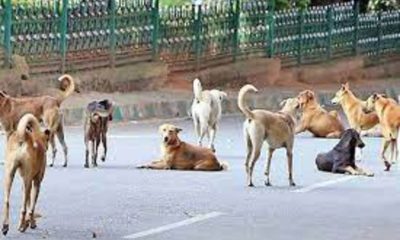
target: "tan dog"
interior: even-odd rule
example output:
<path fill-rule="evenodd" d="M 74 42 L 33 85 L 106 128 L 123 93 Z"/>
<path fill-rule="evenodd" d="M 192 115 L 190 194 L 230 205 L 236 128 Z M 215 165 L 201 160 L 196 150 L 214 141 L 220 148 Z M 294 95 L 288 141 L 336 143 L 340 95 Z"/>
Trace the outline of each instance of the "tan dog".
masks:
<path fill-rule="evenodd" d="M 140 166 L 137 168 L 162 169 L 190 170 L 207 171 L 219 171 L 227 169 L 227 163 L 219 163 L 214 153 L 210 149 L 192 145 L 180 140 L 178 136 L 179 133 L 182 129 L 170 124 L 164 124 L 159 127 L 159 131 L 162 135 L 163 141 L 161 148 L 162 155 L 160 160 L 154 161 L 147 165 Z"/>
<path fill-rule="evenodd" d="M 288 164 L 289 182 L 290 186 L 295 186 L 292 174 L 293 150 L 294 139 L 295 121 L 289 112 L 281 111 L 276 113 L 265 110 L 257 109 L 251 111 L 245 102 L 245 94 L 250 91 L 257 92 L 257 89 L 252 85 L 246 85 L 240 89 L 238 97 L 238 107 L 246 117 L 244 124 L 244 134 L 247 147 L 246 167 L 247 179 L 247 185 L 251 187 L 254 186 L 252 179 L 254 166 L 260 155 L 262 146 L 264 142 L 267 142 L 269 146 L 269 152 L 265 171 L 266 179 L 265 183 L 268 187 L 271 185 L 269 176 L 270 170 L 270 166 L 273 153 L 276 149 L 282 148 L 286 148 L 286 151 Z"/>
<path fill-rule="evenodd" d="M 67 167 L 67 146 L 65 142 L 62 119 L 60 108 L 61 103 L 76 90 L 73 78 L 69 75 L 63 75 L 58 79 L 65 88 L 66 83 L 68 85 L 59 97 L 44 96 L 36 97 L 29 97 L 15 98 L 11 97 L 4 92 L 0 92 L 0 120 L 7 134 L 10 135 L 15 129 L 19 119 L 26 113 L 31 113 L 38 119 L 44 122 L 44 123 L 51 133 L 50 137 L 50 141 L 52 148 L 52 162 L 49 166 L 53 166 L 57 150 L 55 143 L 54 135 L 56 134 L 63 148 L 65 161 L 63 166 Z"/>
<path fill-rule="evenodd" d="M 365 110 L 370 111 L 375 111 L 379 119 L 383 136 L 383 141 L 382 145 L 381 156 L 386 168 L 385 171 L 389 171 L 392 163 L 396 163 L 398 152 L 397 141 L 400 124 L 400 106 L 392 99 L 380 94 L 374 94 L 368 98 L 366 102 Z M 390 156 L 391 164 L 387 159 L 385 155 L 386 151 L 389 146 L 391 146 L 391 151 Z"/>
<path fill-rule="evenodd" d="M 297 98 L 302 112 L 302 116 L 299 124 L 296 129 L 296 134 L 305 131 L 310 131 L 314 136 L 319 137 L 336 138 L 340 138 L 340 137 L 344 130 L 344 128 L 338 117 L 337 111 L 328 112 L 320 106 L 315 97 L 315 93 L 310 90 L 304 90 L 306 91 L 300 92 Z"/>
<path fill-rule="evenodd" d="M 366 103 L 355 96 L 350 89 L 348 83 L 342 84 L 341 88 L 336 92 L 335 97 L 330 101 L 334 104 L 339 104 L 341 105 L 346 116 L 348 120 L 350 127 L 354 129 L 361 134 L 361 131 L 365 131 L 370 129 L 379 123 L 379 119 L 376 113 L 373 112 L 369 113 L 364 113 L 363 109 Z"/>
<path fill-rule="evenodd" d="M 14 177 L 17 169 L 22 179 L 23 187 L 23 198 L 20 216 L 19 227 L 19 231 L 24 232 L 30 224 L 31 229 L 37 228 L 34 217 L 35 211 L 35 207 L 37 202 L 41 184 L 45 173 L 46 165 L 46 154 L 50 132 L 49 130 L 41 131 L 38 120 L 31 114 L 25 114 L 18 123 L 16 131 L 9 135 L 6 148 L 5 172 L 4 181 L 4 197 L 2 233 L 6 235 L 9 229 L 9 219 L 10 193 Z M 29 211 L 27 217 L 27 209 L 29 206 Z"/>

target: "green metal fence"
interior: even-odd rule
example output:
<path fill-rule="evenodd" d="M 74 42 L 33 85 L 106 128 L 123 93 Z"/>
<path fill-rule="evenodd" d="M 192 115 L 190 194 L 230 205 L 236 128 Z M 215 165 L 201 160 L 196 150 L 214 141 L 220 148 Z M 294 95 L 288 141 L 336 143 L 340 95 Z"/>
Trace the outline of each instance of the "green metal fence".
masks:
<path fill-rule="evenodd" d="M 5 50 L 6 63 L 10 62 L 12 53 L 25 56 L 29 63 L 45 71 L 63 72 L 97 67 L 116 66 L 136 62 L 162 59 L 172 65 L 181 65 L 196 69 L 225 61 L 234 61 L 240 58 L 254 55 L 281 58 L 286 65 L 297 65 L 324 61 L 361 54 L 370 56 L 378 60 L 384 55 L 398 53 L 400 49 L 400 11 L 365 13 L 359 13 L 359 8 L 351 2 L 304 9 L 274 10 L 274 1 L 258 0 L 220 0 L 208 5 L 159 7 L 159 0 L 44 0 L 22 1 L 0 0 L 0 44 Z"/>

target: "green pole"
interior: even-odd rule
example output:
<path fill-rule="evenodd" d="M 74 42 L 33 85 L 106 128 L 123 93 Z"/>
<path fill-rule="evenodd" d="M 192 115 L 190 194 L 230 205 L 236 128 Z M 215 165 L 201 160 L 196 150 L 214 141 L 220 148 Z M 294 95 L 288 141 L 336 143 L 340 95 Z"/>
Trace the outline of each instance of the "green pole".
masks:
<path fill-rule="evenodd" d="M 304 11 L 305 10 L 301 9 L 299 11 L 299 25 L 298 42 L 298 52 L 297 61 L 298 65 L 300 65 L 302 64 L 303 56 L 302 57 L 303 52 L 302 47 L 303 49 L 303 42 L 302 37 L 303 39 L 304 25 Z"/>
<path fill-rule="evenodd" d="M 11 0 L 6 0 L 5 5 L 5 13 L 3 17 L 4 17 L 4 38 L 5 58 L 5 66 L 9 68 L 10 66 L 11 68 L 12 54 L 11 36 L 12 34 L 12 5 Z"/>
<path fill-rule="evenodd" d="M 354 55 L 358 55 L 359 53 L 358 45 L 359 31 L 359 18 L 360 6 L 360 2 L 358 1 L 355 2 L 354 11 L 354 29 L 353 46 L 353 51 Z"/>
<path fill-rule="evenodd" d="M 240 18 L 240 0 L 236 0 L 235 2 L 234 17 L 234 26 L 233 51 L 233 61 L 236 61 L 238 53 L 239 47 L 239 36 Z"/>
<path fill-rule="evenodd" d="M 380 62 L 381 54 L 382 45 L 381 47 L 382 41 L 382 12 L 383 11 L 379 10 L 378 15 L 377 32 L 378 30 L 377 43 L 377 61 Z"/>
<path fill-rule="evenodd" d="M 158 58 L 158 53 L 159 51 L 158 46 L 159 28 L 159 0 L 153 0 L 154 4 L 153 8 L 152 9 L 152 19 L 153 23 L 152 42 L 152 56 L 154 61 L 156 61 Z"/>
<path fill-rule="evenodd" d="M 116 37 L 115 33 L 116 27 L 116 5 L 115 0 L 111 0 L 110 9 L 111 13 L 110 22 L 110 65 L 113 69 L 115 67 L 115 63 L 116 41 Z"/>
<path fill-rule="evenodd" d="M 268 45 L 267 51 L 267 55 L 269 58 L 273 58 L 275 53 L 274 45 L 275 29 L 275 23 L 274 14 L 275 6 L 275 2 L 276 1 L 272 0 L 270 6 L 269 5 L 268 18 L 268 36 L 267 40 L 268 42 L 267 47 Z"/>
<path fill-rule="evenodd" d="M 61 72 L 64 73 L 65 73 L 66 67 L 66 61 L 67 41 L 66 37 L 67 33 L 67 29 L 68 5 L 68 0 L 62 0 L 61 18 L 60 27 L 60 41 L 61 59 L 62 63 L 61 68 Z"/>
<path fill-rule="evenodd" d="M 327 55 L 326 57 L 328 61 L 331 59 L 332 51 L 332 39 L 333 21 L 333 8 L 330 4 L 327 10 L 327 14 L 328 30 L 327 49 Z"/>
<path fill-rule="evenodd" d="M 196 38 L 195 46 L 195 50 L 196 68 L 196 72 L 200 71 L 199 70 L 200 64 L 201 46 L 201 29 L 202 9 L 202 5 L 198 5 L 197 8 L 197 14 L 195 10 L 195 18 L 196 16 L 195 23 L 196 23 L 195 28 L 195 40 Z M 193 5 L 193 8 L 196 9 L 196 5 Z"/>

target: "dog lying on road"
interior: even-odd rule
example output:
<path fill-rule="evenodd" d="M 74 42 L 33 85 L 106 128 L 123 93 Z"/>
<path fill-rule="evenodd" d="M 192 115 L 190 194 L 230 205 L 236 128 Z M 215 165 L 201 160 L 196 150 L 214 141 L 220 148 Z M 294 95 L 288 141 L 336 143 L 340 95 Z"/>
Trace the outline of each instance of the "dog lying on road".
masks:
<path fill-rule="evenodd" d="M 292 112 L 288 106 L 284 111 L 276 112 L 276 113 L 265 110 L 257 109 L 251 111 L 245 102 L 245 94 L 250 91 L 257 92 L 257 89 L 252 85 L 246 85 L 240 89 L 238 97 L 238 107 L 246 117 L 244 124 L 244 134 L 247 147 L 246 168 L 248 186 L 254 186 L 252 180 L 253 171 L 255 164 L 259 157 L 264 141 L 268 142 L 269 148 L 269 153 L 265 172 L 266 178 L 265 184 L 269 186 L 271 185 L 269 176 L 271 159 L 274 151 L 279 148 L 286 148 L 287 159 L 288 163 L 289 183 L 291 186 L 295 186 L 292 174 L 293 150 L 295 125 L 295 121 L 290 112 Z M 296 104 L 294 107 L 298 107 Z"/>
<path fill-rule="evenodd" d="M 9 96 L 4 92 L 0 91 L 0 121 L 8 137 L 14 131 L 19 120 L 25 113 L 32 113 L 39 121 L 43 121 L 45 125 L 50 131 L 50 143 L 52 147 L 52 161 L 50 166 L 54 165 L 57 150 L 55 143 L 54 135 L 56 134 L 63 148 L 64 154 L 64 167 L 66 167 L 68 162 L 67 153 L 68 150 L 65 142 L 62 119 L 62 115 L 60 110 L 60 106 L 63 101 L 75 91 L 79 91 L 75 87 L 74 79 L 69 75 L 63 75 L 58 79 L 64 87 L 66 84 L 67 86 L 59 97 L 46 96 L 14 98 Z"/>
<path fill-rule="evenodd" d="M 383 137 L 383 142 L 382 146 L 381 155 L 383 161 L 386 168 L 385 171 L 389 171 L 393 163 L 397 162 L 398 151 L 397 140 L 399 131 L 400 123 L 400 107 L 394 100 L 389 98 L 384 95 L 380 94 L 374 94 L 368 98 L 366 102 L 365 111 L 368 112 L 375 111 L 377 114 L 380 121 L 381 128 Z M 385 154 L 389 145 L 391 148 L 390 158 L 391 162 L 388 161 Z"/>
<path fill-rule="evenodd" d="M 361 139 L 359 134 L 356 130 L 352 129 L 347 129 L 343 134 L 338 144 L 330 151 L 326 153 L 317 154 L 316 163 L 318 170 L 328 172 L 345 174 L 358 175 L 373 176 L 373 173 L 356 165 L 355 162 L 355 155 L 356 147 L 363 148 L 365 145 Z"/>
<path fill-rule="evenodd" d="M 37 202 L 41 184 L 45 173 L 46 165 L 46 153 L 50 134 L 50 130 L 41 131 L 38 120 L 31 114 L 25 114 L 18 123 L 16 130 L 8 137 L 6 149 L 5 171 L 4 182 L 4 196 L 3 219 L 2 233 L 6 235 L 9 229 L 9 219 L 10 197 L 10 193 L 14 177 L 17 170 L 21 176 L 23 185 L 23 197 L 19 225 L 19 231 L 24 232 L 30 224 L 31 229 L 36 228 L 35 215 L 35 207 Z M 28 217 L 27 214 L 27 208 L 29 208 Z"/>
<path fill-rule="evenodd" d="M 222 108 L 221 103 L 223 99 L 227 97 L 226 93 L 215 89 L 211 90 L 202 90 L 201 83 L 199 79 L 195 79 L 193 83 L 194 99 L 191 108 L 195 131 L 198 137 L 198 141 L 200 146 L 202 145 L 203 138 L 207 135 L 209 139 L 209 145 L 210 149 L 215 152 L 214 142 L 216 134 L 217 128 L 218 123 L 221 117 Z"/>
<path fill-rule="evenodd" d="M 112 120 L 113 104 L 108 100 L 103 100 L 98 102 L 96 101 L 89 103 L 86 109 L 86 113 L 84 125 L 84 140 L 86 149 L 85 156 L 85 162 L 84 167 L 87 168 L 89 167 L 89 160 L 88 162 L 89 154 L 89 143 L 92 142 L 92 164 L 95 168 L 97 166 L 97 162 L 98 148 L 101 141 L 103 145 L 104 153 L 101 159 L 104 163 L 106 157 L 107 151 L 107 140 L 108 122 Z"/>
<path fill-rule="evenodd" d="M 228 166 L 226 163 L 220 163 L 217 159 L 215 155 L 210 149 L 192 145 L 180 140 L 178 135 L 181 129 L 173 125 L 168 124 L 164 124 L 159 127 L 159 131 L 162 135 L 163 141 L 161 148 L 162 155 L 160 160 L 154 161 L 147 165 L 138 166 L 138 168 L 161 169 L 191 170 L 206 171 L 217 171 L 226 170 Z"/>
<path fill-rule="evenodd" d="M 314 136 L 319 137 L 336 138 L 340 138 L 340 137 L 344 130 L 344 128 L 338 117 L 338 115 L 336 111 L 329 112 L 322 108 L 315 98 L 315 94 L 310 90 L 306 90 L 298 94 L 298 101 L 300 105 L 300 109 L 302 110 L 302 116 L 299 124 L 296 128 L 296 134 L 309 130 Z"/>

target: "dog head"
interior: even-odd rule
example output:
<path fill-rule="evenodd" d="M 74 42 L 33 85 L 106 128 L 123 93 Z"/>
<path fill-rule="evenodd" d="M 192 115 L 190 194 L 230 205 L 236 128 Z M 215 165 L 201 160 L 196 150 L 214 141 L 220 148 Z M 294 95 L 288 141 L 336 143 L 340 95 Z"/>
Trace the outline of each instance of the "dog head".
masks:
<path fill-rule="evenodd" d="M 335 104 L 339 104 L 342 100 L 344 96 L 348 93 L 349 89 L 349 84 L 347 83 L 343 84 L 342 84 L 341 88 L 337 91 L 334 97 L 334 98 L 331 99 L 331 103 L 337 105 Z"/>
<path fill-rule="evenodd" d="M 305 108 L 309 103 L 314 102 L 315 102 L 315 95 L 313 91 L 309 90 L 305 90 L 305 91 L 300 92 L 297 97 L 297 101 L 298 101 L 300 109 L 301 108 Z"/>
<path fill-rule="evenodd" d="M 179 139 L 178 135 L 182 130 L 182 129 L 178 127 L 171 124 L 164 124 L 159 127 L 159 131 L 162 137 L 163 141 L 164 144 L 169 145 L 175 145 L 179 144 Z"/>
<path fill-rule="evenodd" d="M 358 132 L 354 129 L 347 129 L 342 135 L 341 139 L 338 145 L 345 149 L 353 149 L 356 147 L 360 148 L 364 148 L 365 147 L 365 143 L 362 140 Z"/>
<path fill-rule="evenodd" d="M 364 101 L 363 108 L 364 112 L 368 113 L 374 111 L 375 105 L 376 102 L 383 98 L 387 98 L 386 95 L 382 94 L 373 93 L 365 102 Z"/>
<path fill-rule="evenodd" d="M 300 105 L 298 99 L 296 98 L 287 98 L 280 102 L 280 104 L 279 104 L 283 111 L 287 110 L 288 111 L 294 111 L 298 109 L 299 109 Z"/>
<path fill-rule="evenodd" d="M 72 83 L 71 84 L 71 79 L 67 77 L 61 77 L 58 79 L 59 83 L 59 88 L 61 91 L 65 91 L 69 88 Z M 79 86 L 80 85 L 76 82 L 74 82 L 74 90 L 76 93 L 80 93 L 81 92 Z"/>

